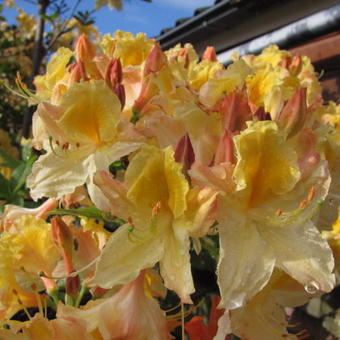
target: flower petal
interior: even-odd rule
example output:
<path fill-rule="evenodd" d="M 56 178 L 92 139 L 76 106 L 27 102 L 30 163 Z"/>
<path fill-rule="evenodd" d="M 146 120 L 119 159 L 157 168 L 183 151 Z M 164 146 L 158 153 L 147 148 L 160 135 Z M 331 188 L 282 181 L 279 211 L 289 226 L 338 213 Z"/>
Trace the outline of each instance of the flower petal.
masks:
<path fill-rule="evenodd" d="M 234 309 L 243 305 L 253 296 L 263 288 L 270 278 L 275 262 L 271 251 L 262 239 L 257 230 L 256 225 L 247 220 L 245 216 L 235 212 L 232 217 L 229 209 L 228 214 L 228 219 L 224 218 L 218 218 L 220 225 L 220 258 L 217 271 L 218 277 L 218 282 L 222 298 L 220 306 L 229 309 Z"/>
<path fill-rule="evenodd" d="M 264 240 L 271 246 L 273 252 L 277 259 L 277 266 L 281 268 L 308 289 L 311 284 L 315 289 L 327 292 L 333 289 L 335 282 L 335 278 L 332 272 L 334 265 L 334 261 L 330 247 L 325 240 L 323 240 L 318 230 L 309 219 L 301 224 L 282 227 L 274 227 L 267 225 L 260 225 L 259 231 Z"/>
<path fill-rule="evenodd" d="M 130 238 L 129 224 L 126 224 L 113 233 L 102 252 L 96 267 L 96 272 L 94 277 L 88 282 L 92 286 L 98 285 L 103 288 L 110 288 L 116 285 L 128 283 L 137 277 L 141 270 L 147 268 L 152 267 L 155 263 L 159 261 L 163 254 L 163 241 L 156 235 L 152 235 L 143 239 L 143 233 L 139 234 L 135 237 L 132 234 Z M 147 231 L 142 231 L 146 233 Z"/>
<path fill-rule="evenodd" d="M 51 152 L 50 152 L 42 156 L 33 164 L 32 172 L 27 179 L 27 184 L 30 189 L 30 193 L 33 199 L 36 200 L 43 197 L 47 197 L 59 199 L 65 194 L 69 194 L 73 192 L 75 188 L 85 183 L 88 174 L 84 165 L 85 165 L 86 158 L 80 159 L 69 157 L 71 158 L 61 158 Z"/>
<path fill-rule="evenodd" d="M 195 290 L 191 273 L 190 254 L 189 255 L 190 243 L 187 231 L 181 224 L 177 226 L 174 222 L 172 229 L 171 227 L 166 234 L 164 231 L 164 243 L 165 250 L 164 255 L 160 263 L 161 274 L 164 280 L 164 283 L 167 288 L 175 291 L 180 296 L 182 303 L 192 303 L 190 296 Z"/>

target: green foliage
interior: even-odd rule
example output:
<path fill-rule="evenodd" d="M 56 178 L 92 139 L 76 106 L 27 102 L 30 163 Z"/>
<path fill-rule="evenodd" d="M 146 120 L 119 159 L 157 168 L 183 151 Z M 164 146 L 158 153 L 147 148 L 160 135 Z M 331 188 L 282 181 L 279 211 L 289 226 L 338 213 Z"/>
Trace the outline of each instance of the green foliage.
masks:
<path fill-rule="evenodd" d="M 23 155 L 22 160 L 18 160 L 14 158 L 9 155 L 2 149 L 0 149 L 0 156 L 2 160 L 0 166 L 4 166 L 13 170 L 11 176 L 8 180 L 0 173 L 0 210 L 2 210 L 5 204 L 14 204 L 22 206 L 24 205 L 24 200 L 28 195 L 28 191 L 26 187 L 26 177 L 30 174 L 33 164 L 37 157 L 32 151 L 31 147 L 25 146 L 22 153 Z"/>

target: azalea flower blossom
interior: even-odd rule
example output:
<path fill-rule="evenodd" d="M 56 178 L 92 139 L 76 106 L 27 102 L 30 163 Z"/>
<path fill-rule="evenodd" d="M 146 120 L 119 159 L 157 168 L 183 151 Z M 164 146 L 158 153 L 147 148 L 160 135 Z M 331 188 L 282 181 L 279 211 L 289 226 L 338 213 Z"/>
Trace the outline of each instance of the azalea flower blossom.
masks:
<path fill-rule="evenodd" d="M 161 274 L 167 288 L 175 291 L 185 303 L 191 303 L 190 294 L 194 292 L 194 288 L 191 274 L 189 253 L 190 245 L 189 236 L 202 234 L 213 223 L 214 204 L 216 192 L 209 190 L 200 192 L 190 190 L 187 180 L 181 170 L 181 164 L 174 161 L 174 153 L 170 147 L 163 150 L 150 146 L 145 146 L 132 159 L 126 172 L 124 182 L 117 181 L 105 172 L 98 172 L 95 177 L 95 183 L 102 191 L 110 203 L 110 212 L 129 222 L 114 233 L 106 245 L 97 264 L 96 273 L 90 284 L 108 288 L 131 281 L 138 275 L 141 269 L 151 267 L 159 261 Z"/>
<path fill-rule="evenodd" d="M 101 79 L 88 82 L 77 83 L 72 86 L 63 97 L 60 105 L 56 106 L 46 103 L 40 104 L 36 113 L 44 123 L 50 137 L 50 142 L 45 144 L 47 154 L 40 156 L 33 166 L 32 173 L 27 180 L 28 185 L 31 189 L 31 195 L 35 200 L 44 196 L 58 199 L 67 194 L 71 194 L 78 187 L 86 183 L 90 195 L 93 201 L 96 201 L 95 190 L 92 181 L 93 174 L 98 170 L 106 170 L 112 162 L 133 151 L 140 147 L 141 143 L 132 140 L 141 138 L 128 123 L 120 120 L 121 105 L 119 99 L 106 85 Z"/>

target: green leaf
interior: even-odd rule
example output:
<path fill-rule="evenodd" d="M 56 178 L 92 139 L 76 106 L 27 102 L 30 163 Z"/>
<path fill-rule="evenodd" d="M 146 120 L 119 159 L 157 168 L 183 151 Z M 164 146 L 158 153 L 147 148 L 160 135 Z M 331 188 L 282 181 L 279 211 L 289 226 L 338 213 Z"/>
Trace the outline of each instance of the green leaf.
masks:
<path fill-rule="evenodd" d="M 36 158 L 35 154 L 25 163 L 20 164 L 13 172 L 11 179 L 11 186 L 13 189 L 13 193 L 15 194 L 21 189 L 25 186 L 26 179 L 29 174 L 31 173 L 32 167 L 33 164 Z"/>
<path fill-rule="evenodd" d="M 104 217 L 105 213 L 104 213 L 100 210 L 94 207 L 88 207 L 88 208 L 68 209 L 55 209 L 50 211 L 48 215 L 63 215 L 82 216 L 100 220 L 104 220 L 105 218 Z"/>
<path fill-rule="evenodd" d="M 22 158 L 24 161 L 28 161 L 32 156 L 33 154 L 33 150 L 30 146 L 26 145 L 24 147 L 23 145 L 22 152 Z"/>
<path fill-rule="evenodd" d="M 8 154 L 2 149 L 0 149 L 0 156 L 2 159 L 0 165 L 1 166 L 8 167 L 13 169 L 18 167 L 18 166 L 22 164 L 22 162 L 21 161 L 16 159 L 12 157 Z"/>
<path fill-rule="evenodd" d="M 7 204 L 13 204 L 19 206 L 24 206 L 24 199 L 22 194 L 17 194 L 19 195 L 12 196 L 8 199 Z"/>

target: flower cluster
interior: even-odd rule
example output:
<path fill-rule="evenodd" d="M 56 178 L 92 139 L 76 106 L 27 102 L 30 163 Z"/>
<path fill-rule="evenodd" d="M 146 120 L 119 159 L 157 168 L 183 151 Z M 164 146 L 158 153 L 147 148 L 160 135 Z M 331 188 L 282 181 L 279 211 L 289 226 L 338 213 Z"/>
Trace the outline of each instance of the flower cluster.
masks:
<path fill-rule="evenodd" d="M 35 78 L 36 92 L 28 98 L 39 105 L 33 119 L 33 142 L 36 149 L 42 151 L 27 180 L 33 200 L 49 199 L 35 210 L 7 206 L 2 220 L 0 282 L 0 311 L 5 328 L 0 330 L 0 339 L 169 339 L 171 330 L 179 323 L 160 309 L 159 303 L 169 289 L 178 295 L 181 304 L 191 304 L 195 286 L 191 270 L 190 253 L 193 248 L 198 254 L 210 234 L 219 234 L 217 278 L 220 293 L 219 312 L 212 308 L 213 320 L 207 327 L 197 316 L 184 326 L 191 339 L 225 339 L 230 332 L 244 339 L 297 339 L 299 335 L 290 334 L 283 307 L 301 305 L 314 296 L 332 290 L 335 284 L 334 258 L 330 244 L 338 253 L 339 228 L 321 234 L 319 230 L 329 228 L 336 219 L 339 178 L 336 172 L 339 162 L 339 108 L 335 104 L 323 105 L 318 79 L 308 58 L 296 56 L 271 45 L 258 56 L 234 57 L 233 63 L 226 67 L 218 62 L 213 48 L 208 47 L 200 61 L 192 45 L 177 46 L 164 53 L 158 43 L 142 34 L 136 35 L 119 31 L 112 35 L 104 35 L 99 46 L 92 45 L 84 35 L 78 38 L 75 49 L 60 48 L 48 63 L 46 74 Z M 26 313 L 28 321 L 19 323 L 12 318 L 19 313 Z"/>

